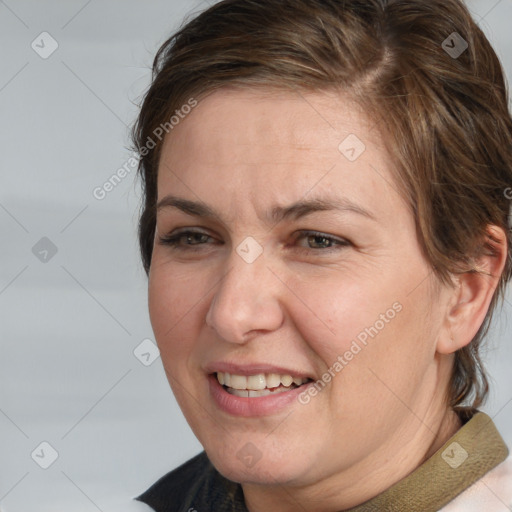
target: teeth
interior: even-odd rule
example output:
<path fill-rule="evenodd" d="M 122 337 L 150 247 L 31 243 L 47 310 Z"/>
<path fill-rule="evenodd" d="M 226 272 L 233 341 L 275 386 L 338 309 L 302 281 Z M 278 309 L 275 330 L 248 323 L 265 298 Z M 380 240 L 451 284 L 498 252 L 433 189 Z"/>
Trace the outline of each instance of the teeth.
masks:
<path fill-rule="evenodd" d="M 265 396 L 272 394 L 277 394 L 288 391 L 290 390 L 282 387 L 274 391 L 269 390 L 271 389 L 255 390 L 241 390 L 230 388 L 226 389 L 228 393 L 241 397 L 247 397 L 249 398 Z"/>
<path fill-rule="evenodd" d="M 281 382 L 284 386 L 289 387 L 293 382 L 293 377 L 289 375 L 281 375 Z"/>
<path fill-rule="evenodd" d="M 247 389 L 247 377 L 245 376 L 235 375 L 231 375 L 230 378 L 230 383 L 229 385 L 231 388 L 243 390 L 243 389 Z"/>
<path fill-rule="evenodd" d="M 249 376 L 247 379 L 247 385 L 246 389 L 257 390 L 261 390 L 265 389 L 266 385 L 266 379 L 264 374 L 256 374 L 258 375 Z"/>
<path fill-rule="evenodd" d="M 280 376 L 281 375 L 272 373 L 273 374 L 267 374 L 266 377 L 266 387 L 270 388 L 274 388 L 280 386 L 281 382 Z"/>
<path fill-rule="evenodd" d="M 270 393 L 270 389 L 281 387 L 279 386 L 289 387 L 293 385 L 299 386 L 307 382 L 310 379 L 297 377 L 293 377 L 290 375 L 268 374 L 259 374 L 248 376 L 236 375 L 223 372 L 216 372 L 218 382 L 222 385 L 229 387 L 232 391 L 236 390 L 241 392 L 231 393 L 240 396 L 263 396 Z M 250 392 L 246 393 L 248 389 Z M 258 392 L 258 394 L 253 393 Z"/>

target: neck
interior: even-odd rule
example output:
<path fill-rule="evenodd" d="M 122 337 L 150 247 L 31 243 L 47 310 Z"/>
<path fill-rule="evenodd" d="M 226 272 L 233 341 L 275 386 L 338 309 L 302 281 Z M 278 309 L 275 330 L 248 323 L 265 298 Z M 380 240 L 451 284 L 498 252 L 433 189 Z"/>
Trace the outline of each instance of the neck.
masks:
<path fill-rule="evenodd" d="M 453 409 L 449 408 L 446 411 L 439 428 L 437 434 L 429 448 L 422 462 L 430 457 L 449 439 L 462 427 L 462 423 L 458 415 Z"/>
<path fill-rule="evenodd" d="M 422 424 L 424 428 L 418 429 L 417 421 L 409 431 L 411 435 L 409 443 L 405 443 L 401 435 L 393 447 L 382 452 L 378 461 L 372 453 L 372 460 L 364 461 L 356 468 L 351 468 L 326 480 L 304 486 L 278 485 L 271 486 L 265 485 L 242 484 L 246 505 L 249 512 L 265 512 L 269 510 L 279 510 L 283 512 L 294 512 L 299 508 L 307 512 L 331 512 L 345 510 L 360 504 L 378 495 L 409 474 L 435 453 L 443 444 L 459 430 L 462 424 L 457 414 L 451 409 L 446 408 L 433 415 L 431 410 L 423 418 L 436 419 L 428 426 Z"/>

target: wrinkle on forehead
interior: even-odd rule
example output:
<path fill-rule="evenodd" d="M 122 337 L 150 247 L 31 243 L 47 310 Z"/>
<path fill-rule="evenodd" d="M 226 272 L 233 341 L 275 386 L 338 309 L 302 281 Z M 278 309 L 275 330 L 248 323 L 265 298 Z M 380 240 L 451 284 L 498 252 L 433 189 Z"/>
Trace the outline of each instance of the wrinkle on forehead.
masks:
<path fill-rule="evenodd" d="M 299 200 L 314 192 L 319 195 L 329 192 L 350 197 L 357 202 L 365 202 L 377 207 L 377 214 L 381 216 L 391 212 L 384 204 L 380 213 L 378 206 L 383 194 L 397 194 L 389 190 L 392 180 L 388 170 L 389 164 L 379 131 L 360 111 L 356 104 L 342 96 L 324 92 L 305 95 L 289 92 L 271 92 L 227 89 L 218 91 L 208 96 L 166 137 L 162 151 L 159 178 L 159 199 L 176 189 L 182 190 L 190 199 L 208 202 L 208 196 L 222 198 L 229 197 L 229 204 L 223 205 L 231 220 L 248 218 L 249 204 L 257 204 L 258 217 L 264 218 L 263 205 L 272 204 L 285 205 Z M 365 151 L 357 161 L 351 162 L 342 155 L 339 148 L 341 142 L 351 134 L 364 141 Z"/>

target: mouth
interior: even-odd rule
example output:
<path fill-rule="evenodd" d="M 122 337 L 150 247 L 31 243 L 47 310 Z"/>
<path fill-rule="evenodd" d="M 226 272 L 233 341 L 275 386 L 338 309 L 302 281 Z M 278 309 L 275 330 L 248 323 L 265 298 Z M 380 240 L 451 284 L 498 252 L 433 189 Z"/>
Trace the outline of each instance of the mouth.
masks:
<path fill-rule="evenodd" d="M 288 392 L 312 382 L 312 378 L 305 378 L 285 374 L 267 373 L 269 374 L 262 373 L 251 375 L 242 375 L 232 374 L 225 372 L 215 372 L 213 375 L 226 392 L 232 395 L 244 398 L 256 398 Z"/>

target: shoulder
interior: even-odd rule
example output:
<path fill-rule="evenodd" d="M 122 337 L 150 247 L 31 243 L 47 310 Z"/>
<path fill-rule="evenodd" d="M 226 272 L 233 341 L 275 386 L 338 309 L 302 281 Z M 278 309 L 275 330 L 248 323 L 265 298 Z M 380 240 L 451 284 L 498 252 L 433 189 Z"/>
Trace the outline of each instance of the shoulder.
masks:
<path fill-rule="evenodd" d="M 512 455 L 510 455 L 503 462 L 494 468 L 462 493 L 446 506 L 442 508 L 440 512 L 480 512 L 484 510 L 487 512 L 509 512 L 512 508 Z"/>
<path fill-rule="evenodd" d="M 182 510 L 187 511 L 190 507 L 189 503 L 201 487 L 205 480 L 214 469 L 204 451 L 197 455 L 163 476 L 147 490 L 135 499 L 148 505 L 158 512 L 178 512 Z"/>

